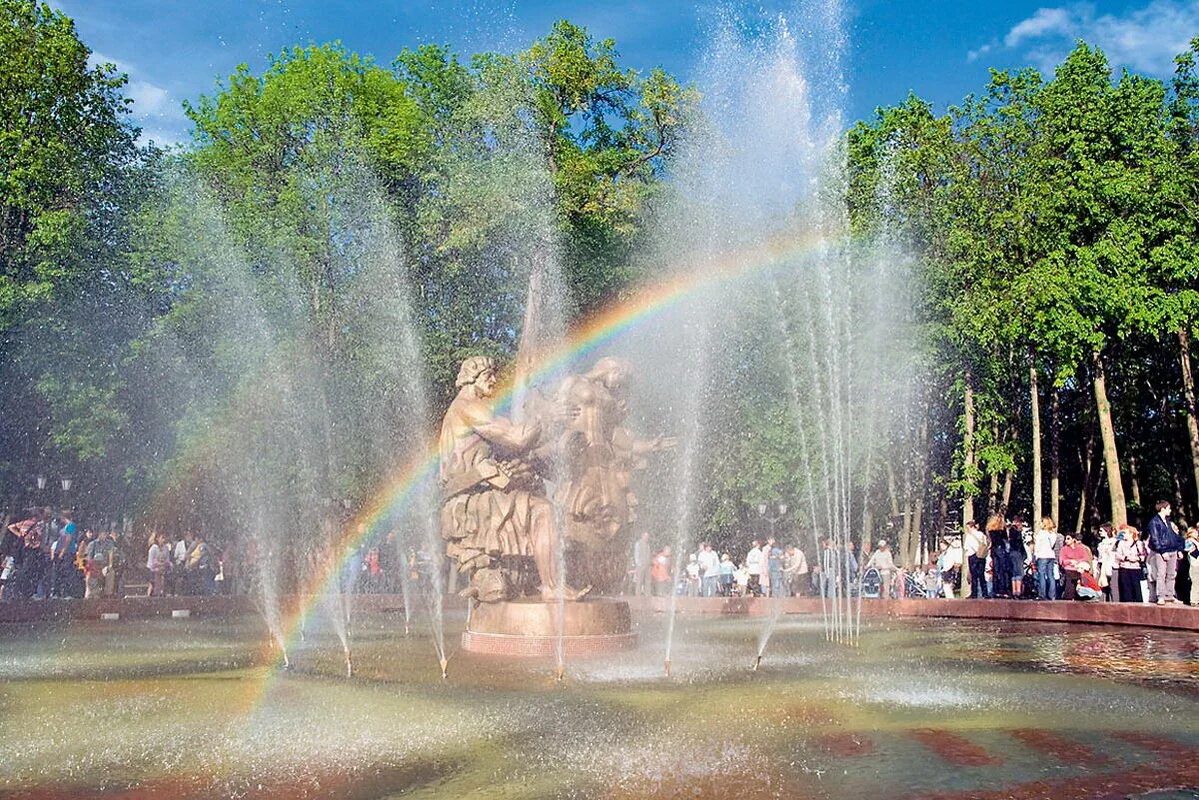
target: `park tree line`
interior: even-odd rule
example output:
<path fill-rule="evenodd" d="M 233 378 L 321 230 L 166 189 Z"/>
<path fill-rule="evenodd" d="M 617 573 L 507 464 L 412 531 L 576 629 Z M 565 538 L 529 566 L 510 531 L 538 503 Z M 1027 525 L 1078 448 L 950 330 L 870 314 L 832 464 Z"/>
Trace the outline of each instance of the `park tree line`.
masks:
<path fill-rule="evenodd" d="M 1033 70 L 993 71 L 984 89 L 941 115 L 915 94 L 853 127 L 847 136 L 848 208 L 856 235 L 885 235 L 914 257 L 922 286 L 916 311 L 923 335 L 918 381 L 931 427 L 895 443 L 884 490 L 894 515 L 908 519 L 923 509 L 942 526 L 997 512 L 1052 516 L 1065 529 L 1079 531 L 1103 521 L 1140 524 L 1156 499 L 1168 499 L 1191 520 L 1198 511 L 1199 446 L 1192 365 L 1194 331 L 1199 315 L 1199 83 L 1194 69 L 1197 42 L 1177 59 L 1174 79 L 1163 81 L 1125 71 L 1115 76 L 1102 51 L 1081 42 L 1050 77 Z"/>
<path fill-rule="evenodd" d="M 229 449 L 245 450 L 252 467 L 291 483 L 316 480 L 326 498 L 361 501 L 404 453 L 384 445 L 411 426 L 410 377 L 394 371 L 401 342 L 389 324 L 412 322 L 420 348 L 421 375 L 433 389 L 425 429 L 452 395 L 456 367 L 467 354 L 511 355 L 516 346 L 531 261 L 554 257 L 564 277 L 562 313 L 574 319 L 619 298 L 637 277 L 634 253 L 697 95 L 660 69 L 638 72 L 621 63 L 614 44 L 564 20 L 521 52 L 462 56 L 438 44 L 406 50 L 384 65 L 335 43 L 288 48 L 258 72 L 243 64 L 211 93 L 184 106 L 193 127 L 191 143 L 167 149 L 139 143 L 122 74 L 112 65 L 95 65 L 67 15 L 30 0 L 0 0 L 0 56 L 7 84 L 0 93 L 0 248 L 0 382 L 3 386 L 0 473 L 6 505 L 35 499 L 186 519 L 232 516 Z M 315 480 L 284 446 L 299 436 L 319 440 Z M 408 321 L 392 315 L 398 268 L 416 314 Z M 282 402 L 293 402 L 308 430 L 288 430 L 276 419 Z M 395 261 L 370 273 L 359 257 L 385 253 Z M 61 497 L 56 478 L 74 477 L 75 495 Z M 51 476 L 48 490 L 32 490 L 38 474 Z"/>
<path fill-rule="evenodd" d="M 335 43 L 287 49 L 257 71 L 246 65 L 185 109 L 194 127 L 190 144 L 166 149 L 139 143 L 121 76 L 113 65 L 95 65 L 66 15 L 29 0 L 0 0 L 0 321 L 0 478 L 6 503 L 32 499 L 35 474 L 75 478 L 74 504 L 130 512 L 153 509 L 181 520 L 221 501 L 221 450 L 246 445 L 233 421 L 270 417 L 270 379 L 261 364 L 303 363 L 313 377 L 291 389 L 297 403 L 345 409 L 325 416 L 319 458 L 324 493 L 361 500 L 392 464 L 372 442 L 396 435 L 406 390 L 369 325 L 372 296 L 348 235 L 380 208 L 413 299 L 423 373 L 434 390 L 428 424 L 452 393 L 456 365 L 466 354 L 513 354 L 531 261 L 552 256 L 563 266 L 566 316 L 575 320 L 634 291 L 644 266 L 636 256 L 670 187 L 670 163 L 697 114 L 698 94 L 661 70 L 636 71 L 621 62 L 615 44 L 564 21 L 522 51 L 464 56 L 434 44 L 405 51 L 384 65 Z M 1068 528 L 1136 516 L 1161 495 L 1194 517 L 1199 467 L 1192 361 L 1199 295 L 1199 88 L 1194 49 L 1181 55 L 1172 81 L 1112 72 L 1101 51 L 1081 44 L 1053 74 L 994 72 L 987 87 L 941 115 L 916 95 L 849 129 L 844 142 L 845 203 L 855 239 L 885 243 L 915 269 L 911 321 L 919 333 L 911 407 L 866 474 L 854 502 L 854 518 L 872 532 L 890 518 L 908 555 L 951 522 L 997 510 L 1051 514 Z M 728 387 L 746 427 L 721 431 L 729 441 L 707 470 L 704 534 L 731 545 L 749 532 L 756 502 L 804 503 L 789 415 L 749 378 Z M 229 340 L 229 252 L 263 319 L 265 358 Z M 291 469 L 269 436 L 258 442 L 255 460 Z"/>

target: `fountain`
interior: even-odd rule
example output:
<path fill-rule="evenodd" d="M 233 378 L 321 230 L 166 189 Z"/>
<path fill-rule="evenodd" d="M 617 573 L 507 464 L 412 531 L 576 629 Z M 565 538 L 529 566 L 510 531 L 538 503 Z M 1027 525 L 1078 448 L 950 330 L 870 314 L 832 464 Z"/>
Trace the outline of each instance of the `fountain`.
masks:
<path fill-rule="evenodd" d="M 634 640 L 627 602 L 588 596 L 592 591 L 615 592 L 623 576 L 629 543 L 628 525 L 635 500 L 629 488 L 630 473 L 646 455 L 672 446 L 671 439 L 638 440 L 622 427 L 631 368 L 617 359 L 602 358 L 588 373 L 566 377 L 551 395 L 527 395 L 523 424 L 494 415 L 489 406 L 497 381 L 496 362 L 483 356 L 464 360 L 458 375 L 459 393 L 445 415 L 440 441 L 441 481 L 445 495 L 442 536 L 448 541 L 447 552 L 471 583 L 462 593 L 474 604 L 462 645 L 467 650 L 515 655 L 554 655 L 561 676 L 566 654 L 593 653 L 631 646 Z M 584 588 L 568 586 L 567 574 L 590 580 Z M 546 485 L 554 474 L 562 476 L 551 501 Z M 566 570 L 567 541 L 577 569 Z"/>
<path fill-rule="evenodd" d="M 525 307 L 511 371 L 481 348 L 457 363 L 456 394 L 444 410 L 431 396 L 398 230 L 371 174 L 350 151 L 295 177 L 331 215 L 330 273 L 303 285 L 281 267 L 270 292 L 257 291 L 248 274 L 280 266 L 269 258 L 251 264 L 224 228 L 220 204 L 183 175 L 183 220 L 168 229 L 226 299 L 195 337 L 155 331 L 164 397 L 189 399 L 186 457 L 169 466 L 201 488 L 171 508 L 213 504 L 252 532 L 255 613 L 172 621 L 121 618 L 117 628 L 82 619 L 51 627 L 0 626 L 0 793 L 18 798 L 114 795 L 152 798 L 456 796 L 559 797 L 1034 797 L 1136 792 L 1177 785 L 1199 750 L 1199 672 L 1189 631 L 897 618 L 864 610 L 845 558 L 866 527 L 861 489 L 881 463 L 877 446 L 908 413 L 904 258 L 887 239 L 851 243 L 838 211 L 842 36 L 836 1 L 785 18 L 721 18 L 699 77 L 707 114 L 682 147 L 644 255 L 645 284 L 591 326 L 570 333 L 541 152 L 517 142 L 513 165 L 474 164 L 518 207 L 501 263 L 521 275 Z M 822 573 L 819 617 L 781 597 L 743 603 L 764 617 L 695 614 L 677 590 L 688 552 L 717 512 L 753 524 L 709 503 L 705 487 L 747 419 L 750 391 L 781 409 L 760 426 L 793 426 L 798 451 L 777 485 L 791 500 Z M 670 598 L 633 602 L 618 596 L 633 533 L 645 530 L 675 549 Z M 356 594 L 358 551 L 393 531 L 403 609 Z M 349 336 L 379 384 L 344 394 L 316 348 L 344 346 Z M 367 473 L 399 475 L 378 502 L 329 478 L 348 453 L 366 454 Z M 367 433 L 341 444 L 343 412 L 363 415 Z M 461 601 L 445 576 L 445 560 L 466 582 Z M 442 411 L 433 475 L 427 440 Z M 287 463 L 264 470 L 260 454 L 280 452 Z M 334 295 L 354 298 L 345 308 L 329 310 Z M 1080 725 L 1079 709 L 1102 709 Z M 670 432 L 643 440 L 633 430 Z M 219 358 L 192 357 L 203 346 Z"/>

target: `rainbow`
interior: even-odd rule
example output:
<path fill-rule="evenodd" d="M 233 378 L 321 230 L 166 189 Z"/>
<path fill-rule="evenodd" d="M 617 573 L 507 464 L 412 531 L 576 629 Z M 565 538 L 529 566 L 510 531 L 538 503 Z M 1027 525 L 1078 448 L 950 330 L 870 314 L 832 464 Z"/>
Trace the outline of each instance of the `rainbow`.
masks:
<path fill-rule="evenodd" d="M 731 254 L 712 260 L 706 269 L 683 275 L 641 291 L 636 296 L 597 313 L 573 328 L 563 343 L 541 359 L 533 371 L 534 380 L 547 377 L 581 357 L 591 353 L 646 321 L 675 306 L 688 296 L 735 280 L 747 274 L 777 268 L 805 253 L 826 246 L 827 238 L 810 235 L 774 240 L 765 246 Z M 308 580 L 299 595 L 298 605 L 284 616 L 282 628 L 284 647 L 291 650 L 305 621 L 317 608 L 321 599 L 338 579 L 351 555 L 365 542 L 378 534 L 384 524 L 410 503 L 420 486 L 433 478 L 440 462 L 436 439 L 392 474 L 359 513 L 342 528 L 333 552 L 344 554 L 330 561 Z M 493 397 L 492 407 L 500 407 L 512 400 L 516 387 L 508 386 Z M 282 650 L 276 654 L 274 666 L 281 666 L 283 655 Z"/>

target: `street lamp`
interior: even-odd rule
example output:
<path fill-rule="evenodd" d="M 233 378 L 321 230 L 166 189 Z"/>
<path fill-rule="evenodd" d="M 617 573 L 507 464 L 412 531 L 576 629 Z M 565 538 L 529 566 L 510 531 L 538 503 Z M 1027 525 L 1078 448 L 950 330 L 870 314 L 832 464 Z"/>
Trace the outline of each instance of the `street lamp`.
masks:
<path fill-rule="evenodd" d="M 47 478 L 43 475 L 38 475 L 36 479 L 36 484 L 39 491 L 43 491 L 47 484 Z"/>
<path fill-rule="evenodd" d="M 758 505 L 759 516 L 766 520 L 770 524 L 771 538 L 775 538 L 775 525 L 786 515 L 788 508 L 787 504 L 781 502 L 777 506 L 777 516 L 773 515 L 768 515 L 768 505 L 763 503 Z"/>
<path fill-rule="evenodd" d="M 61 485 L 63 492 L 69 492 L 71 488 L 73 481 L 70 477 L 65 477 L 61 479 Z"/>

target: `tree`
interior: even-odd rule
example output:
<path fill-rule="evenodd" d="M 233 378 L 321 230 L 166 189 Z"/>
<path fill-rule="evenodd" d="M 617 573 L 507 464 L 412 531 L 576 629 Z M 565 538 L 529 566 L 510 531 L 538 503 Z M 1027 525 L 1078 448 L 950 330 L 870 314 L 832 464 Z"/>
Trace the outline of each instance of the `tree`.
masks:
<path fill-rule="evenodd" d="M 81 42 L 70 18 L 46 4 L 23 0 L 1 0 L 0 5 L 0 72 L 5 78 L 0 94 L 0 384 L 5 387 L 0 404 L 0 454 L 0 481 L 11 486 L 21 486 L 36 469 L 77 470 L 80 461 L 96 461 L 121 430 L 122 415 L 113 406 L 112 372 L 95 363 L 93 344 L 103 349 L 112 344 L 104 315 L 89 339 L 71 317 L 82 306 L 98 312 L 119 288 L 122 277 L 114 271 L 114 255 L 121 247 L 126 233 L 124 200 L 129 199 L 146 153 L 135 146 L 138 130 L 127 121 L 128 101 L 120 93 L 126 79 L 110 64 L 89 66 L 90 50 Z"/>

